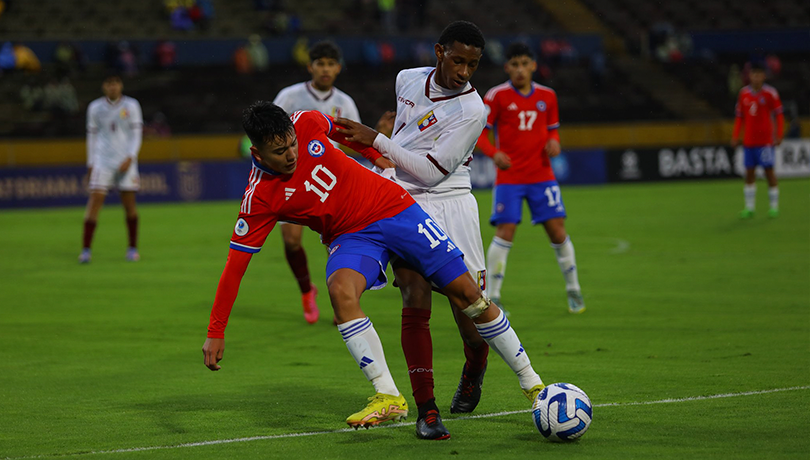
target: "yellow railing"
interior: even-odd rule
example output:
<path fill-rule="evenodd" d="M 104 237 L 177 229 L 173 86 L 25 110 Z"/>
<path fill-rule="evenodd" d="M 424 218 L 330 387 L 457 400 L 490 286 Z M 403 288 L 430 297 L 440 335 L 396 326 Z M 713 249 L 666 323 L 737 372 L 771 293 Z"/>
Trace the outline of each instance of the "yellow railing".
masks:
<path fill-rule="evenodd" d="M 563 147 L 567 149 L 648 147 L 667 146 L 720 145 L 729 143 L 734 122 L 730 120 L 712 121 L 657 122 L 649 123 L 582 124 L 561 125 L 560 133 Z M 238 158 L 237 148 L 240 136 L 236 135 L 201 136 L 177 136 L 167 139 L 145 139 L 139 156 L 141 162 L 152 162 L 190 160 L 224 160 Z M 0 167 L 83 164 L 86 158 L 85 139 L 59 139 L 37 140 L 0 140 Z M 802 137 L 810 137 L 810 119 L 800 120 Z"/>

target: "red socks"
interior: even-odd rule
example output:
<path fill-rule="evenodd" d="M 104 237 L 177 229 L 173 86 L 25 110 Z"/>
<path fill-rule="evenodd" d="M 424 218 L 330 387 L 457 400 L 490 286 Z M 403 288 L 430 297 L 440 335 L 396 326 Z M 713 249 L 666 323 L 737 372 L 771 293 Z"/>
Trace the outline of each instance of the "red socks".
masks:
<path fill-rule="evenodd" d="M 466 359 L 465 372 L 468 376 L 479 376 L 486 366 L 489 349 L 489 345 L 485 342 L 482 341 L 481 345 L 476 350 L 465 343 L 464 344 L 464 351 Z"/>
<path fill-rule="evenodd" d="M 297 251 L 290 251 L 285 249 L 285 255 L 289 265 L 299 285 L 302 294 L 308 293 L 311 289 L 311 282 L 310 275 L 307 264 L 307 259 L 306 254 L 303 248 L 301 248 Z"/>
<path fill-rule="evenodd" d="M 129 247 L 133 248 L 137 248 L 137 239 L 138 219 L 138 215 L 133 218 L 126 218 L 126 224 L 128 229 L 129 241 Z"/>
<path fill-rule="evenodd" d="M 429 328 L 430 310 L 411 308 L 403 308 L 402 316 L 401 342 L 408 367 L 414 398 L 417 406 L 423 405 L 434 398 L 434 391 L 432 341 Z"/>
<path fill-rule="evenodd" d="M 97 222 L 88 220 L 84 220 L 83 241 L 83 248 L 90 248 L 92 243 L 93 235 L 97 225 Z"/>

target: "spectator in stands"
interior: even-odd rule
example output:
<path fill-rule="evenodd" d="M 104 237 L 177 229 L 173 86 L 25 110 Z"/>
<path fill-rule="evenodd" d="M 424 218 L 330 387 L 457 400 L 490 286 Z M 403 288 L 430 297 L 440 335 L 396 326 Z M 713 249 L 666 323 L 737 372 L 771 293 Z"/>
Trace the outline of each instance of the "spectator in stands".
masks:
<path fill-rule="evenodd" d="M 118 55 L 116 68 L 128 77 L 132 77 L 138 74 L 138 65 L 137 50 L 126 41 L 122 41 L 118 43 Z"/>
<path fill-rule="evenodd" d="M 13 46 L 11 42 L 5 42 L 0 50 L 0 74 L 4 71 L 10 71 L 16 69 L 16 58 Z"/>
<path fill-rule="evenodd" d="M 246 48 L 250 61 L 252 71 L 262 73 L 266 71 L 269 67 L 269 62 L 268 51 L 265 45 L 262 43 L 261 38 L 258 34 L 252 34 L 248 40 L 248 44 Z"/>
<path fill-rule="evenodd" d="M 589 73 L 592 88 L 598 91 L 602 90 L 604 78 L 606 73 L 606 60 L 605 55 L 601 52 L 595 52 L 590 59 Z"/>
<path fill-rule="evenodd" d="M 15 60 L 15 68 L 30 74 L 40 73 L 41 68 L 41 63 L 33 51 L 24 44 L 18 42 L 13 45 Z"/>
<path fill-rule="evenodd" d="M 728 89 L 729 93 L 732 97 L 736 98 L 740 90 L 743 86 L 743 81 L 741 72 L 739 66 L 736 64 L 732 64 L 729 71 L 728 78 Z"/>
<path fill-rule="evenodd" d="M 189 10 L 185 7 L 181 6 L 174 9 L 170 14 L 170 19 L 171 27 L 175 30 L 180 30 L 185 31 L 193 29 L 194 24 L 189 14 Z"/>
<path fill-rule="evenodd" d="M 171 69 L 175 66 L 176 60 L 176 47 L 173 42 L 166 40 L 162 40 L 157 43 L 154 52 L 154 61 L 157 68 L 163 70 Z"/>
<path fill-rule="evenodd" d="M 143 133 L 145 137 L 154 138 L 167 138 L 171 137 L 171 129 L 168 123 L 167 118 L 162 112 L 156 112 L 153 116 L 150 122 L 145 125 Z"/>
<path fill-rule="evenodd" d="M 80 65 L 76 49 L 71 43 L 61 41 L 54 50 L 53 59 L 56 65 L 56 73 L 60 76 L 73 76 L 77 71 Z"/>
<path fill-rule="evenodd" d="M 393 35 L 397 33 L 396 22 L 397 22 L 396 15 L 396 0 L 378 0 L 377 4 L 380 21 L 386 34 Z"/>
<path fill-rule="evenodd" d="M 250 59 L 249 55 L 245 46 L 240 46 L 234 53 L 233 57 L 235 69 L 239 74 L 249 74 L 251 71 L 251 66 Z"/>

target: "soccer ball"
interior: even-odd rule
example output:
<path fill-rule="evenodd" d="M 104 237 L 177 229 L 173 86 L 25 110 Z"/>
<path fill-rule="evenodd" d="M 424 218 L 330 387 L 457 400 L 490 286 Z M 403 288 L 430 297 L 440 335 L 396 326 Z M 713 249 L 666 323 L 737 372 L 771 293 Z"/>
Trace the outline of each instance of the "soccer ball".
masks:
<path fill-rule="evenodd" d="M 538 395 L 533 404 L 532 414 L 535 425 L 541 434 L 547 439 L 557 442 L 575 440 L 584 434 L 588 429 L 592 419 L 592 405 L 590 399 L 580 388 L 568 383 L 554 383 L 543 389 Z"/>

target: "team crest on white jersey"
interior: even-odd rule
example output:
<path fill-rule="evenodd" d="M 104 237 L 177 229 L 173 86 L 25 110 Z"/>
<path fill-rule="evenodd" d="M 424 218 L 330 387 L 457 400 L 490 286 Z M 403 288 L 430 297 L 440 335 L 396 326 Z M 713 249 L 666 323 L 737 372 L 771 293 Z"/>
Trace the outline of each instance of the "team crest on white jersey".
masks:
<path fill-rule="evenodd" d="M 239 218 L 236 223 L 234 232 L 238 236 L 243 236 L 247 234 L 249 230 L 249 227 L 247 223 L 243 218 Z"/>
<path fill-rule="evenodd" d="M 516 103 L 514 102 L 512 102 L 507 108 L 507 110 L 512 111 L 516 111 L 519 109 Z"/>
<path fill-rule="evenodd" d="M 538 102 L 537 102 L 536 106 L 538 110 L 538 111 L 543 112 L 546 110 L 546 104 L 544 101 L 540 101 Z"/>
<path fill-rule="evenodd" d="M 433 111 L 430 111 L 429 113 L 419 120 L 418 125 L 420 132 L 437 123 L 438 121 Z"/>
<path fill-rule="evenodd" d="M 126 108 L 122 108 L 119 113 L 119 117 L 122 119 L 127 119 L 129 116 L 129 112 Z"/>
<path fill-rule="evenodd" d="M 325 152 L 325 148 L 323 143 L 317 140 L 312 140 L 307 144 L 307 149 L 310 155 L 314 157 L 318 157 L 322 156 Z"/>

